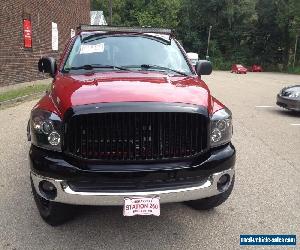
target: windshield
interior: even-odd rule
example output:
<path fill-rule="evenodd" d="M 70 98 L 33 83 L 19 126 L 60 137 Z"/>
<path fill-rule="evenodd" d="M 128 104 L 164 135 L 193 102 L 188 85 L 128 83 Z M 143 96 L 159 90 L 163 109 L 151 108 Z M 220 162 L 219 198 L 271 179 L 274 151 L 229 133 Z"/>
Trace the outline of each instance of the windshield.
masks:
<path fill-rule="evenodd" d="M 172 38 L 171 42 L 161 40 L 151 37 L 130 35 L 132 36 L 100 36 L 93 36 L 82 39 L 78 36 L 75 42 L 67 60 L 64 66 L 64 71 L 78 70 L 83 71 L 87 70 L 90 68 L 81 66 L 94 65 L 99 67 L 93 67 L 93 70 L 101 71 L 106 70 L 115 70 L 119 67 L 127 68 L 131 70 L 146 70 L 140 65 L 151 65 L 151 67 L 147 67 L 147 70 L 164 71 L 168 69 L 184 73 L 188 75 L 192 74 L 192 73 L 181 51 L 174 40 Z M 170 73 L 177 74 L 174 71 L 170 71 Z M 100 67 L 98 65 L 106 66 L 107 67 Z M 115 66 L 109 68 L 108 66 Z M 159 67 L 153 67 L 154 65 Z"/>

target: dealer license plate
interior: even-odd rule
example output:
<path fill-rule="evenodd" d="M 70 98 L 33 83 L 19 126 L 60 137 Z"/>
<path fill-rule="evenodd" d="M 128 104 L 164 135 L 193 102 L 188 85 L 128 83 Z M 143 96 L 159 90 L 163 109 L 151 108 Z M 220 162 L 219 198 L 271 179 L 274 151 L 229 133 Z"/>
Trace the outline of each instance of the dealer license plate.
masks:
<path fill-rule="evenodd" d="M 124 198 L 124 202 L 123 213 L 124 216 L 147 215 L 152 215 L 159 216 L 160 214 L 160 202 L 159 197 L 155 196 L 156 197 L 128 197 Z"/>

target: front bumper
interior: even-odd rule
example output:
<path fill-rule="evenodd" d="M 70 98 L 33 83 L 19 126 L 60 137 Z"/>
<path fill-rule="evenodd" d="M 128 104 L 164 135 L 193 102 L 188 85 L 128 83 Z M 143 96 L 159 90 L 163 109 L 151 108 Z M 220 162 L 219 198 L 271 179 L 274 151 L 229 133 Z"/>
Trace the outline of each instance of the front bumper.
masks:
<path fill-rule="evenodd" d="M 161 203 L 178 202 L 200 199 L 220 194 L 226 189 L 218 190 L 217 183 L 221 176 L 226 175 L 230 176 L 229 186 L 234 175 L 235 153 L 235 148 L 230 144 L 217 149 L 211 150 L 207 156 L 192 162 L 169 165 L 165 163 L 150 165 L 144 165 L 149 169 L 126 169 L 125 165 L 116 166 L 110 165 L 97 167 L 88 165 L 82 166 L 78 166 L 64 158 L 61 154 L 43 150 L 32 146 L 30 152 L 31 176 L 34 187 L 38 194 L 46 199 L 62 203 L 82 205 L 123 205 L 125 197 L 142 196 L 159 196 Z M 44 193 L 40 186 L 42 181 L 50 181 L 55 187 L 56 191 L 56 195 L 51 197 Z M 121 188 L 124 183 L 124 179 L 137 182 L 137 187 L 133 188 Z M 116 184 L 122 184 L 118 189 L 110 187 L 104 189 L 102 184 L 108 181 Z M 83 183 L 97 183 L 97 185 L 90 188 L 79 186 Z M 149 183 L 149 179 L 157 186 L 148 187 L 145 183 Z M 115 171 L 118 167 L 120 171 L 110 172 L 106 172 L 110 168 Z M 158 164 L 161 168 L 157 169 Z"/>
<path fill-rule="evenodd" d="M 276 104 L 281 107 L 285 108 L 289 110 L 298 111 L 300 111 L 300 100 L 290 98 L 281 96 L 279 93 L 277 96 L 277 100 Z"/>
<path fill-rule="evenodd" d="M 147 197 L 160 196 L 160 203 L 182 202 L 184 201 L 200 199 L 216 195 L 221 193 L 217 187 L 217 182 L 222 175 L 227 174 L 230 176 L 230 182 L 228 186 L 230 185 L 234 174 L 234 169 L 229 169 L 227 170 L 213 174 L 207 178 L 206 182 L 194 186 L 177 188 L 166 190 L 145 191 L 135 192 L 77 192 L 71 189 L 71 187 L 63 180 L 52 179 L 37 175 L 31 172 L 31 177 L 35 188 L 39 195 L 46 198 L 40 190 L 39 185 L 40 182 L 46 180 L 51 182 L 56 187 L 57 193 L 54 201 L 68 204 L 87 205 L 124 205 L 124 198 L 129 197 Z"/>

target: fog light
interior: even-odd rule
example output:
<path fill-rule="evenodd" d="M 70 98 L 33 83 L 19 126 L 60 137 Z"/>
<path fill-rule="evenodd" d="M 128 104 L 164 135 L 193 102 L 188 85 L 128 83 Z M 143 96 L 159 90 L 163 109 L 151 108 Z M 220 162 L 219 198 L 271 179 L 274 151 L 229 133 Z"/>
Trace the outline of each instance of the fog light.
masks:
<path fill-rule="evenodd" d="M 51 133 L 50 133 L 48 137 L 48 139 L 49 143 L 53 146 L 55 146 L 59 145 L 60 141 L 60 135 L 55 131 Z"/>
<path fill-rule="evenodd" d="M 219 179 L 217 183 L 217 189 L 221 192 L 223 192 L 227 190 L 229 186 L 230 180 L 230 175 L 226 174 L 222 175 Z"/>
<path fill-rule="evenodd" d="M 46 196 L 46 198 L 50 199 L 54 199 L 55 198 L 57 194 L 57 190 L 55 186 L 50 182 L 45 180 L 44 180 L 39 183 L 39 188 L 41 193 Z"/>

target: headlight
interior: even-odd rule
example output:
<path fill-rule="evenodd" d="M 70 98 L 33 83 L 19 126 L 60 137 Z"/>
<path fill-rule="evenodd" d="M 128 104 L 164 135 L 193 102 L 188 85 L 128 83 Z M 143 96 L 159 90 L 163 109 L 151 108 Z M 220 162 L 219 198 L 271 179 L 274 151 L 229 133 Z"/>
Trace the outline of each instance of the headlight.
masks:
<path fill-rule="evenodd" d="M 211 147 L 215 147 L 223 145 L 231 141 L 232 133 L 232 121 L 231 112 L 226 108 L 224 108 L 214 113 L 211 119 L 211 135 L 210 139 Z"/>
<path fill-rule="evenodd" d="M 37 146 L 43 148 L 56 151 L 61 151 L 61 142 L 62 124 L 61 120 L 57 114 L 42 110 L 36 109 L 31 112 L 30 126 L 31 136 L 32 143 Z"/>
<path fill-rule="evenodd" d="M 296 98 L 300 97 L 300 92 L 291 92 L 289 95 L 290 98 Z"/>

